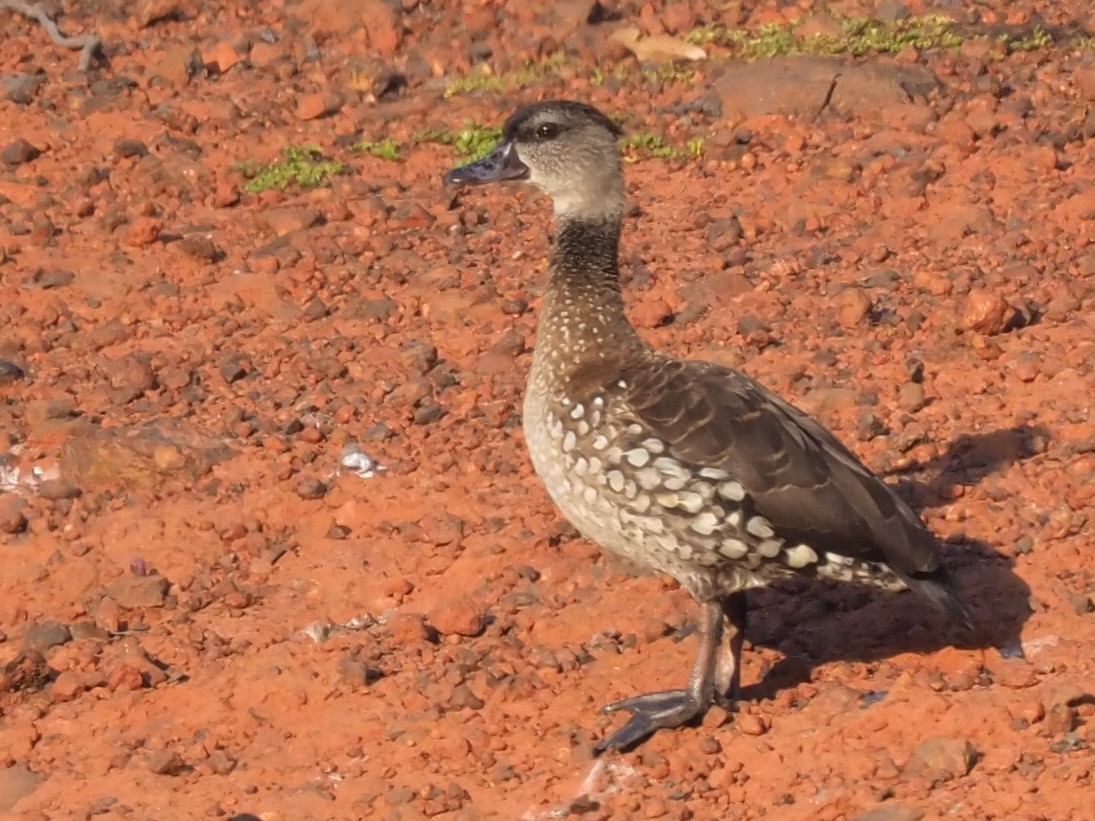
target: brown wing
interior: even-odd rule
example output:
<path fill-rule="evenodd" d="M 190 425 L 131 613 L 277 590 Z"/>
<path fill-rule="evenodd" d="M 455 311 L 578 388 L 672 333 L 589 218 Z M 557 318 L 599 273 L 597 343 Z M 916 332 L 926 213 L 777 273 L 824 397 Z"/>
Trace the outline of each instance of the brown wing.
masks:
<path fill-rule="evenodd" d="M 648 358 L 639 365 L 599 363 L 573 380 L 588 393 L 602 392 L 621 402 L 648 431 L 666 443 L 669 455 L 694 470 L 706 467 L 724 470 L 742 484 L 755 511 L 770 521 L 780 537 L 858 560 L 885 563 L 902 575 L 930 574 L 939 567 L 937 541 L 903 500 L 821 425 L 745 375 L 713 363 Z"/>
<path fill-rule="evenodd" d="M 622 405 L 648 432 L 665 443 L 669 455 L 695 472 L 706 467 L 725 471 L 743 486 L 753 511 L 767 518 L 780 538 L 855 560 L 885 563 L 914 590 L 959 621 L 971 625 L 970 613 L 949 588 L 947 575 L 939 560 L 938 542 L 908 505 L 823 426 L 746 375 L 712 363 L 648 357 L 638 364 L 604 360 L 575 375 L 571 386 L 580 393 L 600 393 Z"/>

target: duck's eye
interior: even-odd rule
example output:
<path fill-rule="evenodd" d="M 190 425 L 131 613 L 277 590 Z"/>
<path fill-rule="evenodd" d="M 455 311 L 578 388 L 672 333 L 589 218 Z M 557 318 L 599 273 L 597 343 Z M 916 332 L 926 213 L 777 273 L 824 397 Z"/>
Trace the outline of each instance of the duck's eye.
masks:
<path fill-rule="evenodd" d="M 552 123 L 544 123 L 537 128 L 536 133 L 537 138 L 541 140 L 552 140 L 558 137 L 561 132 L 561 128 L 558 124 Z"/>

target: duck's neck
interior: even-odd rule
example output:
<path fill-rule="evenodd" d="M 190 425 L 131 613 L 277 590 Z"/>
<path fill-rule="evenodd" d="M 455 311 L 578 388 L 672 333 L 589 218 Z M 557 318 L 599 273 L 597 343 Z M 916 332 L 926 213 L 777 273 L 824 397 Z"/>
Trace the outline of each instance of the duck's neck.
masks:
<path fill-rule="evenodd" d="M 603 217 L 587 218 L 565 217 L 559 218 L 550 267 L 550 276 L 541 311 L 538 333 L 538 349 L 543 351 L 542 363 L 557 371 L 566 371 L 592 358 L 618 355 L 630 349 L 645 347 L 626 316 L 619 279 L 618 256 L 621 222 L 618 213 Z"/>

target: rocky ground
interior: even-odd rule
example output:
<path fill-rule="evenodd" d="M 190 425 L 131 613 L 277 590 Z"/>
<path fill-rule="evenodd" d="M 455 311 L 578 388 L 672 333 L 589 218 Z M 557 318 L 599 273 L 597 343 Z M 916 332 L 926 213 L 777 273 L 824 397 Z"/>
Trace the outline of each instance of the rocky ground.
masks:
<path fill-rule="evenodd" d="M 1054 819 L 1093 819 L 1095 511 L 1095 18 L 1087 2 L 692 2 L 285 0 L 261 3 L 63 1 L 48 4 L 66 34 L 93 33 L 103 45 L 88 72 L 34 20 L 0 10 L 0 807 L 18 818 L 499 818 Z M 671 351 L 739 365 L 834 428 L 874 468 L 900 483 L 937 533 L 983 628 L 974 638 L 949 629 L 909 597 L 819 587 L 755 592 L 745 663 L 746 697 L 733 714 L 714 709 L 700 726 L 659 734 L 634 752 L 594 759 L 591 748 L 620 719 L 595 712 L 603 702 L 683 682 L 695 651 L 691 602 L 674 584 L 607 560 L 562 522 L 528 467 L 518 419 L 551 227 L 548 204 L 523 190 L 443 191 L 440 174 L 483 146 L 515 104 L 562 95 L 589 101 L 622 119 L 632 202 L 623 251 L 632 316 L 647 338 Z"/>

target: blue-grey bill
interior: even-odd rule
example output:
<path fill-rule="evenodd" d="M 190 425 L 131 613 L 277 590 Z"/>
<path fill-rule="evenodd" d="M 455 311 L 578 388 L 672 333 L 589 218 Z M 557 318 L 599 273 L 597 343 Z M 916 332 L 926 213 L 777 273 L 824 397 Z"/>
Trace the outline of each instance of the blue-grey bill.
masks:
<path fill-rule="evenodd" d="M 503 142 L 497 146 L 486 156 L 478 160 L 453 169 L 446 173 L 443 178 L 446 185 L 472 185 L 511 180 L 520 180 L 528 178 L 529 170 L 517 157 L 517 153 L 509 142 Z"/>

